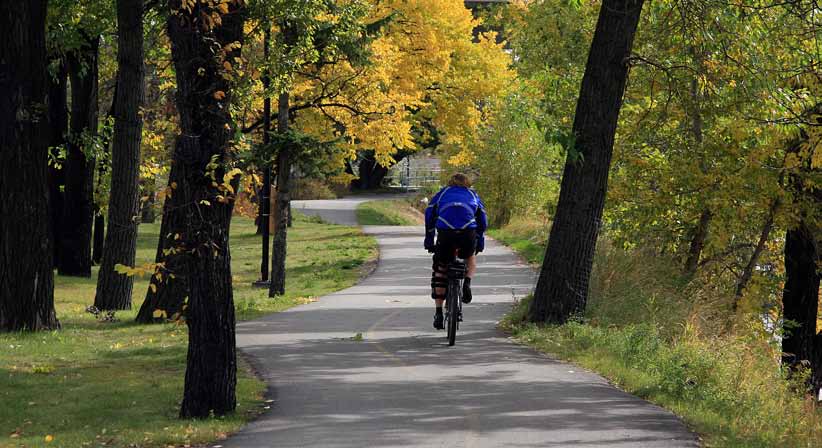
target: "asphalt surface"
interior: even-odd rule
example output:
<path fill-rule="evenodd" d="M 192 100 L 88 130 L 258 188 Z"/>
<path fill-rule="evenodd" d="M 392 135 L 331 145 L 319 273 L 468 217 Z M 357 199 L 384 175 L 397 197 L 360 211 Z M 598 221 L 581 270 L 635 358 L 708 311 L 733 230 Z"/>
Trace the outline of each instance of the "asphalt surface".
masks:
<path fill-rule="evenodd" d="M 224 447 L 325 447 L 344 448 L 385 447 L 696 447 L 696 439 L 672 413 L 612 387 L 601 377 L 513 343 L 495 328 L 496 322 L 510 309 L 512 301 L 530 292 L 535 282 L 535 273 L 506 248 L 491 240 L 480 257 L 477 278 L 472 282 L 474 302 L 464 308 L 465 321 L 458 332 L 456 347 L 447 347 L 444 332 L 432 329 L 433 306 L 430 296 L 430 256 L 422 248 L 422 227 L 367 226 L 364 231 L 377 237 L 381 256 L 376 271 L 357 286 L 323 297 L 319 301 L 238 325 L 238 344 L 270 386 L 271 407 L 263 416 L 220 445 Z M 335 223 L 356 224 L 355 207 L 368 198 L 352 198 L 333 201 L 294 201 L 293 208 Z"/>

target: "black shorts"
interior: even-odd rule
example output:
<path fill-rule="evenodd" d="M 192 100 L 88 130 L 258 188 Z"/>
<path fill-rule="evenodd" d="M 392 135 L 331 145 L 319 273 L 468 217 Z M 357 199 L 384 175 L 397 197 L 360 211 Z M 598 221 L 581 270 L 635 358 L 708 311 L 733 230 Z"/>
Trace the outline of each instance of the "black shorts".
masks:
<path fill-rule="evenodd" d="M 437 229 L 438 234 L 434 256 L 434 262 L 445 264 L 449 263 L 454 260 L 456 255 L 463 259 L 467 258 L 475 254 L 477 241 L 475 229 L 455 230 L 443 230 Z"/>

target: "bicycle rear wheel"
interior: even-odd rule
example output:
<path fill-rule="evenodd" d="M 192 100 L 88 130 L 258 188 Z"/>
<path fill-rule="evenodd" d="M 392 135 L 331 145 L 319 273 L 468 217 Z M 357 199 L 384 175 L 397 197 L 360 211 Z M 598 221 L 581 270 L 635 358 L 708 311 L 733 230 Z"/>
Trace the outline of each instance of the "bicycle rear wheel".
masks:
<path fill-rule="evenodd" d="M 461 288 L 460 281 L 457 279 L 451 279 L 449 282 L 447 292 L 447 309 L 449 317 L 447 327 L 448 345 L 452 347 L 455 343 L 457 329 L 459 317 L 459 308 Z"/>

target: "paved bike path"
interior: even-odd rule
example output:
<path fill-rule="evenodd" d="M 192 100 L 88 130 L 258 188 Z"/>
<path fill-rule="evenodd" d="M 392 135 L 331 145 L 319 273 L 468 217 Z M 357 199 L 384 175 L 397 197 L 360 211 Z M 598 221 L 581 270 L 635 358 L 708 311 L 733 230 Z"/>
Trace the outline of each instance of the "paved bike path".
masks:
<path fill-rule="evenodd" d="M 432 329 L 433 306 L 429 297 L 430 255 L 421 249 L 422 227 L 366 226 L 365 231 L 378 239 L 381 259 L 375 272 L 356 286 L 324 297 L 319 301 L 238 325 L 238 346 L 251 357 L 263 378 L 268 382 L 273 400 L 269 411 L 220 446 L 227 447 L 331 447 L 336 448 L 403 447 L 697 447 L 696 439 L 673 414 L 617 389 L 598 376 L 510 342 L 494 325 L 509 309 L 513 300 L 530 292 L 536 279 L 533 271 L 506 248 L 490 240 L 479 260 L 477 279 L 472 283 L 474 302 L 464 308 L 465 320 L 458 334 L 456 347 L 448 348 L 444 333 Z M 293 207 L 331 222 L 356 224 L 355 207 L 368 198 L 350 198 L 332 201 L 294 201 Z"/>

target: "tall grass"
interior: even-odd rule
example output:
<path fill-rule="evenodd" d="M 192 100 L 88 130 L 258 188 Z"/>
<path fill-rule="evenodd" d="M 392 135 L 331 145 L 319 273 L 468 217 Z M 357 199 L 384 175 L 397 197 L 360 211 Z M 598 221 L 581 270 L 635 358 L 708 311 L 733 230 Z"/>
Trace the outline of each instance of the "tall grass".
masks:
<path fill-rule="evenodd" d="M 788 377 L 780 365 L 780 347 L 774 335 L 766 330 L 759 314 L 735 315 L 730 312 L 731 290 L 718 279 L 686 279 L 681 276 L 679 266 L 666 257 L 640 250 L 628 251 L 613 247 L 606 240 L 599 243 L 593 272 L 589 303 L 585 315 L 563 326 L 538 326 L 525 321 L 530 298 L 521 301 L 501 325 L 525 343 L 598 372 L 628 391 L 673 410 L 703 437 L 705 447 L 822 447 L 822 417 L 813 399 L 805 394 L 803 374 Z M 521 225 L 498 230 L 496 234 L 535 255 L 545 246 L 534 240 L 533 228 Z"/>

